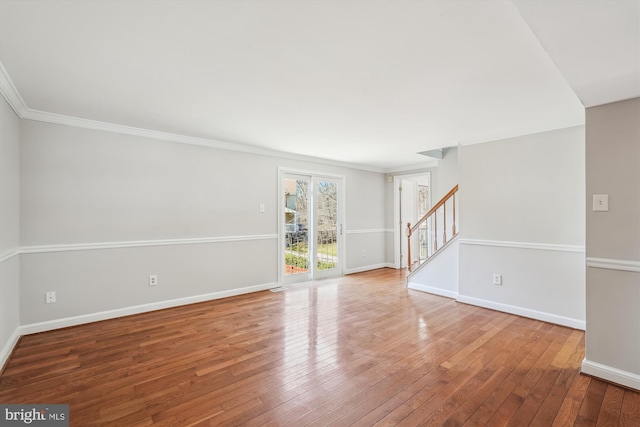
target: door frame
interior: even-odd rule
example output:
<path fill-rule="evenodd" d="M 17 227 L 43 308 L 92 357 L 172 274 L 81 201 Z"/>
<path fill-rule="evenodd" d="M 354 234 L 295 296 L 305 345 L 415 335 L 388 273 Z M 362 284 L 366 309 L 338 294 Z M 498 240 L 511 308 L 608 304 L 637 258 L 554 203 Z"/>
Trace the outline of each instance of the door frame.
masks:
<path fill-rule="evenodd" d="M 433 202 L 433 190 L 434 186 L 433 175 L 430 171 L 420 172 L 393 176 L 394 198 L 394 219 L 393 223 L 394 237 L 394 265 L 396 269 L 402 268 L 401 256 L 402 250 L 401 243 L 406 246 L 406 224 L 401 224 L 400 211 L 401 194 L 400 187 L 402 180 L 404 180 L 427 175 L 429 176 L 429 205 L 431 206 Z"/>
<path fill-rule="evenodd" d="M 310 170 L 284 167 L 278 167 L 278 212 L 277 216 L 278 226 L 278 284 L 282 286 L 285 282 L 285 232 L 284 221 L 285 211 L 284 188 L 284 177 L 288 174 L 307 176 L 311 179 L 325 178 L 338 181 L 339 188 L 338 195 L 338 234 L 337 238 L 338 248 L 338 260 L 337 275 L 340 276 L 344 275 L 345 268 L 346 252 L 346 229 L 345 213 L 346 199 L 345 195 L 346 191 L 346 179 L 344 175 L 333 174 L 329 173 Z M 315 278 L 310 274 L 310 281 Z M 312 273 L 316 269 L 311 269 Z"/>

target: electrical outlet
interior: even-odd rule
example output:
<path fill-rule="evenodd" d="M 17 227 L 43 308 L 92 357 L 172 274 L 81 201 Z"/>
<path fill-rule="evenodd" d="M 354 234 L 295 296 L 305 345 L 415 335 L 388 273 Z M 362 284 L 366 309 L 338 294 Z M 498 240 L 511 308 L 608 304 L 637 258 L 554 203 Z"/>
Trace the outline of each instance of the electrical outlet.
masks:
<path fill-rule="evenodd" d="M 46 292 L 46 303 L 48 304 L 55 303 L 56 301 L 56 292 L 54 291 L 48 291 L 50 292 Z"/>
<path fill-rule="evenodd" d="M 265 205 L 266 204 L 262 203 L 260 204 L 259 205 L 259 212 L 261 213 L 265 213 Z"/>
<path fill-rule="evenodd" d="M 158 283 L 158 276 L 156 275 L 150 275 L 149 278 L 149 286 L 156 286 Z"/>
<path fill-rule="evenodd" d="M 502 284 L 502 275 L 497 273 L 494 273 L 493 276 L 493 284 L 496 285 L 501 286 Z"/>
<path fill-rule="evenodd" d="M 366 250 L 362 250 L 362 257 L 366 257 Z"/>

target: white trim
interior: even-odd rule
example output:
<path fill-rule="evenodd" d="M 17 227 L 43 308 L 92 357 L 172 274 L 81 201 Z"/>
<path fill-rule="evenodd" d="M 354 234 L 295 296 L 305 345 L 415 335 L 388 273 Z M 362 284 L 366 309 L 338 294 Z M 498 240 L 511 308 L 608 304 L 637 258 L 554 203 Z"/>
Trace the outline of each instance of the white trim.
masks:
<path fill-rule="evenodd" d="M 585 253 L 585 247 L 577 245 L 568 245 L 552 244 L 536 243 L 524 242 L 502 241 L 474 239 L 460 239 L 460 244 L 465 245 L 471 245 L 512 248 L 523 249 L 527 249 L 549 251 L 574 252 L 575 253 Z"/>
<path fill-rule="evenodd" d="M 358 234 L 377 233 L 382 233 L 391 232 L 395 231 L 393 229 L 379 228 L 377 229 L 366 229 L 348 230 L 347 229 L 346 234 Z"/>
<path fill-rule="evenodd" d="M 34 110 L 27 107 L 21 118 L 37 121 L 120 134 L 171 142 L 219 149 L 254 154 L 277 157 L 301 161 L 312 162 L 373 172 L 384 173 L 384 169 L 380 168 L 297 154 L 260 147 L 184 135 L 129 126 L 81 118 Z"/>
<path fill-rule="evenodd" d="M 586 325 L 584 320 L 576 319 L 525 308 L 496 302 L 467 296 L 459 295 L 457 301 L 468 304 L 482 307 L 504 312 L 543 321 L 548 322 L 581 330 L 585 330 Z"/>
<path fill-rule="evenodd" d="M 412 174 L 421 175 L 425 173 L 420 171 L 428 169 L 437 167 L 439 161 L 435 159 L 432 160 L 425 160 L 424 162 L 410 165 L 407 165 L 389 168 L 384 171 L 388 174 L 393 174 L 409 176 L 408 174 Z"/>
<path fill-rule="evenodd" d="M 591 361 L 585 358 L 582 363 L 582 367 L 581 369 L 582 373 L 603 379 L 610 382 L 633 388 L 634 389 L 640 391 L 640 375 L 630 372 L 625 371 L 603 364 Z"/>
<path fill-rule="evenodd" d="M 306 176 L 321 177 L 346 180 L 345 175 L 341 174 L 330 173 L 321 171 L 314 170 L 293 168 L 278 166 L 277 170 L 278 170 L 279 175 L 286 174 L 301 175 Z"/>
<path fill-rule="evenodd" d="M 414 290 L 420 291 L 441 296 L 454 299 L 458 299 L 458 293 L 452 291 L 430 286 L 419 284 L 414 282 L 410 282 L 407 284 L 407 288 Z"/>
<path fill-rule="evenodd" d="M 189 136 L 105 122 L 53 113 L 32 109 L 28 107 L 17 90 L 1 62 L 0 65 L 0 91 L 19 118 L 81 128 L 172 142 L 247 153 L 278 157 L 301 161 L 306 161 L 373 172 L 384 173 L 385 169 L 376 167 L 302 155 L 259 147 L 210 139 Z"/>
<path fill-rule="evenodd" d="M 62 252 L 71 251 L 79 251 L 103 249 L 129 248 L 157 246 L 205 244 L 227 242 L 251 241 L 260 240 L 277 239 L 277 234 L 266 234 L 264 235 L 228 236 L 201 238 L 168 239 L 156 240 L 110 242 L 71 244 L 28 246 L 20 248 L 19 253 L 27 254 L 34 253 Z"/>
<path fill-rule="evenodd" d="M 144 313 L 169 308 L 213 300 L 244 294 L 266 290 L 277 287 L 277 283 L 265 283 L 267 284 L 258 285 L 235 289 L 204 294 L 157 302 L 88 314 L 41 322 L 24 325 L 19 328 L 21 335 L 25 335 L 89 323 L 136 314 Z"/>
<path fill-rule="evenodd" d="M 380 264 L 376 264 L 360 267 L 345 269 L 343 274 L 347 275 L 364 272 L 383 268 L 391 268 L 395 269 L 396 268 L 394 264 L 392 263 L 378 263 Z"/>
<path fill-rule="evenodd" d="M 338 181 L 338 222 L 343 232 L 339 234 L 338 245 L 338 263 L 339 275 L 346 274 L 346 236 L 347 232 L 346 207 L 346 195 L 347 181 L 345 175 L 335 174 L 315 171 L 311 170 L 291 168 L 283 166 L 278 166 L 277 170 L 278 174 L 278 249 L 278 282 L 281 286 L 294 284 L 292 283 L 286 283 L 285 268 L 285 250 L 284 246 L 285 238 L 285 230 L 283 221 L 285 205 L 284 194 L 284 183 L 285 175 L 298 175 L 308 177 L 312 181 L 319 178 L 326 178 Z M 310 276 L 314 275 L 313 269 L 311 269 Z M 308 207 L 313 210 L 313 206 Z"/>
<path fill-rule="evenodd" d="M 420 169 L 419 170 L 407 171 L 404 173 L 398 173 L 393 175 L 393 229 L 392 227 L 393 236 L 394 268 L 399 269 L 404 264 L 401 258 L 403 254 L 401 245 L 406 244 L 406 233 L 405 224 L 400 225 L 401 217 L 400 207 L 401 201 L 400 187 L 403 179 L 408 178 L 427 175 L 429 176 L 429 184 L 430 188 L 433 187 L 433 177 L 430 169 Z M 433 192 L 429 190 L 429 205 L 432 205 L 433 199 L 432 201 Z M 434 167 L 439 163 L 436 159 Z"/>
<path fill-rule="evenodd" d="M 9 338 L 5 344 L 0 350 L 0 372 L 1 372 L 19 339 L 21 336 L 19 327 L 14 330 L 14 331 Z"/>
<path fill-rule="evenodd" d="M 0 91 L 8 103 L 12 108 L 18 117 L 23 117 L 27 110 L 26 104 L 14 85 L 2 63 L 0 63 Z"/>
<path fill-rule="evenodd" d="M 1 254 L 0 255 L 0 263 L 4 262 L 21 253 L 19 248 L 13 248 Z"/>
<path fill-rule="evenodd" d="M 590 257 L 586 259 L 586 263 L 587 267 L 606 269 L 635 272 L 640 272 L 640 261 L 633 261 L 612 259 L 596 258 Z"/>

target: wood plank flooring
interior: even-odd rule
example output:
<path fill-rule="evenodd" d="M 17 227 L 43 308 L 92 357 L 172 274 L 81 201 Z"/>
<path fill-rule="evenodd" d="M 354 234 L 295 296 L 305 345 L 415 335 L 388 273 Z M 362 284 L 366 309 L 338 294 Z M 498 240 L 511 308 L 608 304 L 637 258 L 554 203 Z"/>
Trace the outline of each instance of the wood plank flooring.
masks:
<path fill-rule="evenodd" d="M 157 426 L 332 426 L 424 425 L 429 426 L 640 426 L 640 394 L 579 374 L 579 367 L 584 355 L 584 332 L 454 302 L 445 298 L 406 289 L 402 271 L 384 269 L 292 287 L 282 292 L 260 292 L 22 337 L 0 378 L 0 403 L 70 403 L 71 425 Z"/>

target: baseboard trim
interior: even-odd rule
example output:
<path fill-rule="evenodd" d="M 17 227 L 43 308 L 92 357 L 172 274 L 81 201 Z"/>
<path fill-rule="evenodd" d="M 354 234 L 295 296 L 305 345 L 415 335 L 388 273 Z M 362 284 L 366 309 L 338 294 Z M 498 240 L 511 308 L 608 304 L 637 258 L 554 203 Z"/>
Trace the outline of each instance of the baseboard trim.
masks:
<path fill-rule="evenodd" d="M 207 301 L 266 290 L 277 287 L 277 282 L 263 284 L 241 288 L 175 299 L 127 307 L 123 308 L 76 316 L 29 324 L 19 327 L 19 335 L 26 335 L 89 323 L 153 311 Z"/>
<path fill-rule="evenodd" d="M 397 267 L 392 263 L 381 263 L 377 264 L 365 266 L 347 269 L 345 269 L 344 274 L 347 275 L 369 271 L 378 269 L 383 268 L 391 268 L 395 269 Z"/>
<path fill-rule="evenodd" d="M 410 282 L 406 285 L 409 289 L 416 290 L 449 298 L 456 299 L 458 298 L 458 293 L 453 291 L 448 290 L 430 286 L 422 285 L 414 282 Z"/>
<path fill-rule="evenodd" d="M 614 383 L 635 389 L 636 390 L 640 391 L 640 375 L 625 371 L 603 364 L 591 361 L 585 358 L 582 363 L 582 367 L 581 369 L 582 373 L 592 376 Z"/>
<path fill-rule="evenodd" d="M 0 374 L 4 369 L 5 365 L 9 358 L 13 350 L 21 336 L 20 329 L 18 326 L 14 331 L 0 351 Z"/>
<path fill-rule="evenodd" d="M 585 330 L 586 326 L 585 321 L 530 309 L 496 302 L 462 295 L 459 295 L 456 301 L 468 304 L 482 307 L 530 318 L 556 324 L 580 330 Z"/>

